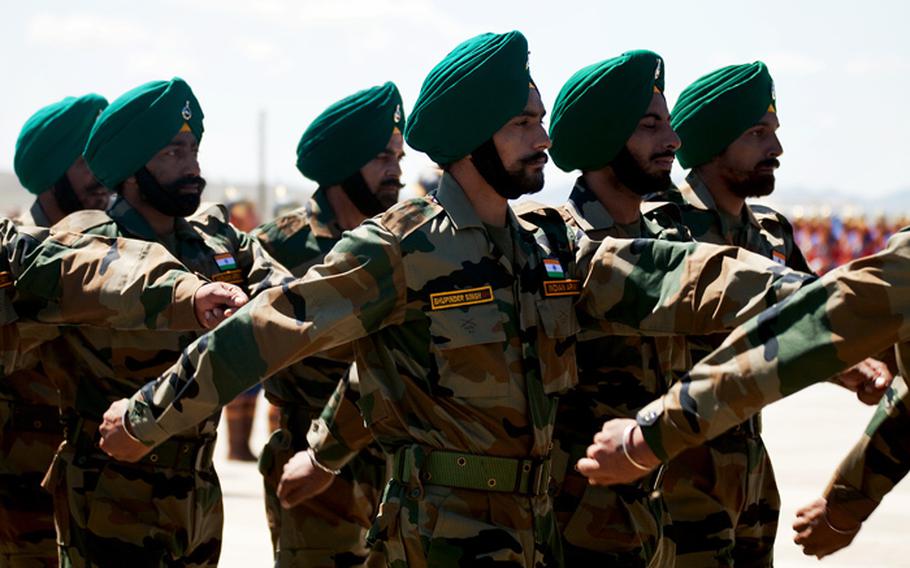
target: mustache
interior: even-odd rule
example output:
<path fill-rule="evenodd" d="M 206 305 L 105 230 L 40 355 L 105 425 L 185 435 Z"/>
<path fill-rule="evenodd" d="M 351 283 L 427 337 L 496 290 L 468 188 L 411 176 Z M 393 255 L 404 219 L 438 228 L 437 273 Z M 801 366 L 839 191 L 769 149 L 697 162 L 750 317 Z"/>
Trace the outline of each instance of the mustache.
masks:
<path fill-rule="evenodd" d="M 545 164 L 548 160 L 548 156 L 544 151 L 540 151 L 530 155 L 524 157 L 520 159 L 521 163 L 526 165 L 541 159 L 543 159 Z"/>
<path fill-rule="evenodd" d="M 199 176 L 191 176 L 182 177 L 166 185 L 162 186 L 166 191 L 173 192 L 187 186 L 197 186 L 200 193 L 203 191 L 207 184 L 206 180 Z"/>
<path fill-rule="evenodd" d="M 405 186 L 400 181 L 400 179 L 392 177 L 388 177 L 381 180 L 379 187 L 385 189 L 391 189 L 400 190 Z"/>
<path fill-rule="evenodd" d="M 756 165 L 756 169 L 763 167 L 770 167 L 779 168 L 780 164 L 779 160 L 775 158 L 771 158 L 766 160 L 761 161 Z"/>
<path fill-rule="evenodd" d="M 675 158 L 677 152 L 670 150 L 666 150 L 668 151 L 659 152 L 651 155 L 650 159 L 653 160 L 663 158 Z"/>

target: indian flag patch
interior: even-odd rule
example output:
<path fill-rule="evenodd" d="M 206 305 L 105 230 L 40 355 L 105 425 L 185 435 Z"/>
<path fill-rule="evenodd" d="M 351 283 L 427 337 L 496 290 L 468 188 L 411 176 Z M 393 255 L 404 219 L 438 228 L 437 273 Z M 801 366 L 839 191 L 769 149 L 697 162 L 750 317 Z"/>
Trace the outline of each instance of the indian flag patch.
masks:
<path fill-rule="evenodd" d="M 544 266 L 546 270 L 548 276 L 552 278 L 564 278 L 565 276 L 563 269 L 559 261 L 555 259 L 548 258 L 543 260 Z"/>
<path fill-rule="evenodd" d="M 221 271 L 236 270 L 237 266 L 236 262 L 233 256 L 229 253 L 222 253 L 214 256 L 215 261 Z"/>
<path fill-rule="evenodd" d="M 777 263 L 781 265 L 786 265 L 786 258 L 785 254 L 779 251 L 775 250 L 772 253 L 772 259 Z"/>

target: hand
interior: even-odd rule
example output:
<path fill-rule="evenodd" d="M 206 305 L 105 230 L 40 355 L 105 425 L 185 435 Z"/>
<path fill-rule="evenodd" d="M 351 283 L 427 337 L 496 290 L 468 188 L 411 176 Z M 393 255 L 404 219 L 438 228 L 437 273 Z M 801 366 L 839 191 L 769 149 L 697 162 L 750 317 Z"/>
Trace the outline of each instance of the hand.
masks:
<path fill-rule="evenodd" d="M 878 403 L 893 381 L 893 375 L 885 363 L 873 358 L 868 358 L 833 378 L 834 382 L 856 393 L 858 399 L 868 405 L 874 405 Z"/>
<path fill-rule="evenodd" d="M 287 509 L 293 508 L 301 503 L 322 493 L 330 486 L 336 476 L 315 464 L 315 457 L 310 449 L 296 453 L 285 465 L 277 489 L 277 494 L 282 506 Z"/>
<path fill-rule="evenodd" d="M 248 302 L 248 298 L 241 288 L 235 285 L 223 282 L 211 282 L 200 287 L 196 292 L 194 298 L 194 308 L 197 319 L 207 330 L 215 327 L 222 321 Z"/>
<path fill-rule="evenodd" d="M 807 555 L 813 555 L 820 559 L 849 545 L 854 539 L 861 525 L 843 515 L 838 515 L 827 509 L 827 501 L 822 497 L 797 511 L 797 516 L 792 528 L 797 532 L 794 538 L 795 543 L 803 547 L 803 553 Z"/>
<path fill-rule="evenodd" d="M 576 469 L 588 478 L 590 485 L 610 485 L 620 483 L 628 483 L 646 475 L 650 472 L 635 466 L 629 458 L 624 454 L 622 438 L 627 427 L 632 426 L 632 440 L 626 445 L 630 456 L 639 464 L 652 469 L 661 463 L 647 445 L 634 419 L 615 419 L 606 422 L 601 431 L 594 436 L 593 444 L 587 448 L 587 457 L 580 459 L 576 465 Z"/>
<path fill-rule="evenodd" d="M 101 436 L 99 447 L 114 459 L 127 462 L 136 462 L 150 452 L 152 448 L 135 439 L 126 429 L 124 422 L 124 417 L 128 408 L 129 400 L 124 398 L 114 402 L 103 415 L 103 420 L 98 430 Z"/>

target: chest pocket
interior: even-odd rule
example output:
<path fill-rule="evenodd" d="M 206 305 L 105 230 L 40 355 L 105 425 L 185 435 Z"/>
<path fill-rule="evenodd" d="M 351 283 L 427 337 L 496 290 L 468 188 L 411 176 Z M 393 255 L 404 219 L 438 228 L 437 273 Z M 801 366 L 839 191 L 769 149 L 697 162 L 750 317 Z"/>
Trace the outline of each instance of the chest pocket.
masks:
<path fill-rule="evenodd" d="M 509 396 L 510 376 L 505 355 L 507 337 L 503 327 L 503 319 L 495 303 L 427 312 L 430 321 L 431 351 L 439 372 L 438 385 L 442 396 L 450 395 L 461 398 L 485 398 Z"/>
<path fill-rule="evenodd" d="M 555 394 L 567 391 L 578 384 L 578 374 L 576 362 L 576 338 L 580 328 L 575 311 L 573 297 L 541 299 L 537 301 L 538 322 L 538 354 L 544 391 L 549 394 Z"/>

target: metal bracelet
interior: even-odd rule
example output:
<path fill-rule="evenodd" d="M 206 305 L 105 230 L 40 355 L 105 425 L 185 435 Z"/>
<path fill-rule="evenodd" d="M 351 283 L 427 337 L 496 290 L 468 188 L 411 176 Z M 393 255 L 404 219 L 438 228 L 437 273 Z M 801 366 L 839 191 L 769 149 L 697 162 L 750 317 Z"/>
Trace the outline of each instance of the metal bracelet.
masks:
<path fill-rule="evenodd" d="M 633 459 L 628 450 L 628 446 L 631 442 L 633 430 L 638 424 L 630 424 L 625 429 L 622 436 L 622 449 L 625 456 L 632 465 L 638 469 L 644 471 L 652 471 L 651 467 L 644 466 Z"/>
<path fill-rule="evenodd" d="M 853 529 L 849 530 L 844 530 L 836 528 L 829 520 L 827 514 L 827 505 L 822 513 L 822 517 L 826 525 L 833 531 L 838 534 L 845 535 L 854 535 L 860 530 L 861 524 Z"/>

